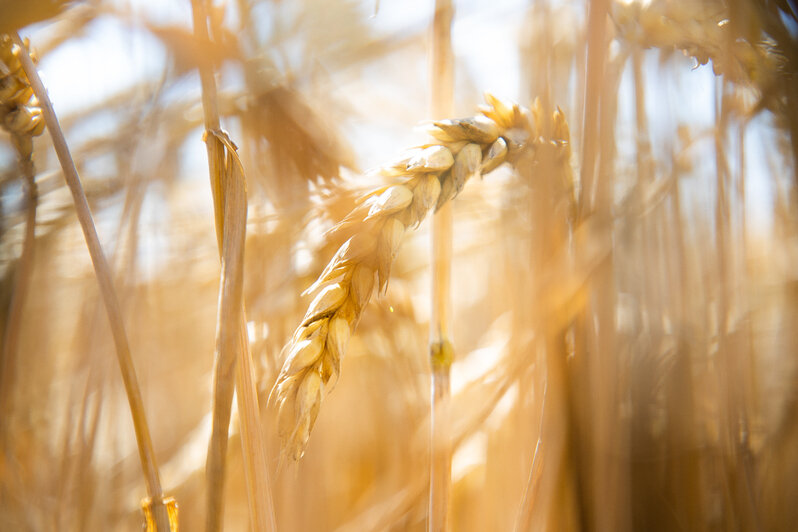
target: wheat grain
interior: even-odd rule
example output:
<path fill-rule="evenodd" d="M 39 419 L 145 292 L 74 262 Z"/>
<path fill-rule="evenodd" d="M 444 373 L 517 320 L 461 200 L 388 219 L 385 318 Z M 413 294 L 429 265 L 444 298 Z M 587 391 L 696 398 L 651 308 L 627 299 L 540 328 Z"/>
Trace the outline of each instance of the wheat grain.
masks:
<path fill-rule="evenodd" d="M 541 142 L 534 119 L 528 110 L 486 94 L 487 106 L 481 107 L 482 115 L 463 119 L 432 122 L 427 131 L 440 143 L 418 147 L 395 163 L 386 167 L 384 173 L 390 176 L 404 176 L 407 180 L 372 193 L 342 221 L 336 229 L 353 229 L 356 233 L 340 247 L 317 280 L 305 293 L 318 293 L 286 348 L 287 357 L 270 395 L 270 403 L 276 406 L 283 453 L 297 460 L 303 455 L 322 400 L 337 381 L 346 344 L 375 288 L 382 292 L 386 289 L 391 266 L 403 235 L 408 228 L 421 222 L 431 208 L 438 209 L 461 191 L 468 180 L 491 171 L 504 162 L 514 163 L 522 152 Z M 564 119 L 560 118 L 556 145 L 569 149 Z"/>
<path fill-rule="evenodd" d="M 9 35 L 2 34 L 0 38 L 0 126 L 11 134 L 16 148 L 22 160 L 28 160 L 32 154 L 32 137 L 40 135 L 44 130 L 45 124 L 38 100 L 34 94 L 29 81 L 22 67 L 19 55 L 23 52 L 21 47 L 14 43 Z M 30 49 L 27 38 L 24 43 L 26 49 Z M 32 60 L 36 61 L 35 54 L 31 54 Z"/>

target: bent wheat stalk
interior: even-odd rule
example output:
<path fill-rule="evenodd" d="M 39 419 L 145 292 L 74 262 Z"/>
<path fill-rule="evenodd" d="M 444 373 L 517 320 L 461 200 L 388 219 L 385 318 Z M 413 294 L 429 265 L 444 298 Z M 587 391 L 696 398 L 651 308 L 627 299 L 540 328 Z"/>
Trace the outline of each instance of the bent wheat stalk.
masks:
<path fill-rule="evenodd" d="M 340 364 L 347 342 L 374 290 L 385 291 L 391 266 L 405 230 L 421 223 L 429 211 L 438 209 L 458 194 L 470 178 L 489 173 L 504 162 L 514 163 L 522 153 L 535 152 L 537 144 L 545 141 L 538 137 L 538 128 L 529 111 L 486 94 L 487 106 L 481 107 L 482 115 L 463 119 L 438 121 L 430 125 L 429 132 L 438 143 L 418 147 L 398 162 L 383 169 L 384 175 L 405 178 L 402 183 L 385 187 L 367 196 L 334 230 L 354 230 L 354 235 L 340 247 L 317 280 L 304 292 L 317 294 L 285 350 L 287 357 L 268 400 L 278 411 L 278 421 L 283 453 L 297 460 L 303 455 L 323 398 L 333 387 L 339 376 Z M 568 147 L 568 138 L 553 140 L 559 148 Z M 562 113 L 558 111 L 554 119 L 564 124 Z M 567 126 L 556 130 L 567 135 Z"/>
<path fill-rule="evenodd" d="M 40 103 L 42 116 L 49 132 L 66 181 L 72 195 L 78 219 L 82 229 L 106 310 L 116 350 L 117 357 L 131 412 L 138 446 L 139 454 L 156 529 L 162 532 L 171 530 L 153 447 L 134 366 L 132 359 L 119 303 L 113 284 L 111 271 L 99 240 L 88 203 L 80 181 L 79 176 L 54 110 L 25 43 L 15 34 L 10 38 L 20 51 L 17 56 L 33 93 Z"/>

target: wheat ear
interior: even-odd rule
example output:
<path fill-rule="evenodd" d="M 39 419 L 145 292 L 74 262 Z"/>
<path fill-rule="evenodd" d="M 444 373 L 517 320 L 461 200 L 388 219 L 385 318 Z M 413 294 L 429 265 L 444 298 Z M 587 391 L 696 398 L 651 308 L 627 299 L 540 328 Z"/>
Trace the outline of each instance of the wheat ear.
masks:
<path fill-rule="evenodd" d="M 11 134 L 21 160 L 29 160 L 32 154 L 32 137 L 43 134 L 45 123 L 41 107 L 24 70 L 21 59 L 22 54 L 28 54 L 29 44 L 28 38 L 22 43 L 24 47 L 15 43 L 9 35 L 3 34 L 0 38 L 0 126 Z M 35 64 L 36 60 L 35 54 L 30 53 L 31 59 Z"/>
<path fill-rule="evenodd" d="M 371 194 L 340 223 L 338 228 L 355 229 L 355 234 L 340 247 L 318 279 L 306 292 L 317 294 L 285 350 L 287 357 L 270 396 L 270 403 L 278 409 L 278 422 L 283 452 L 296 460 L 303 455 L 322 400 L 338 379 L 340 365 L 348 340 L 375 288 L 384 292 L 388 281 L 391 265 L 405 231 L 421 222 L 430 210 L 436 210 L 458 194 L 470 178 L 490 172 L 505 161 L 513 163 L 520 153 L 537 142 L 535 125 L 528 110 L 486 94 L 487 106 L 481 107 L 481 115 L 462 119 L 433 122 L 427 130 L 438 142 L 416 148 L 400 161 L 383 169 L 386 175 L 405 178 L 404 182 L 386 187 Z"/>

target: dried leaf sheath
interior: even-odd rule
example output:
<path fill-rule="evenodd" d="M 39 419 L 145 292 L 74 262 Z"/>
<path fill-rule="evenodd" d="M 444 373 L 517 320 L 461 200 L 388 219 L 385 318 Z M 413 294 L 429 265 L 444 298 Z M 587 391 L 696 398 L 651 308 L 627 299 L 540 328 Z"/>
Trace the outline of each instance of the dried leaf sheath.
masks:
<path fill-rule="evenodd" d="M 247 201 L 243 168 L 234 143 L 220 129 L 216 84 L 210 62 L 202 62 L 199 66 L 202 89 L 202 99 L 206 130 L 205 137 L 209 163 L 217 242 L 222 263 L 218 312 L 214 380 L 213 427 L 206 464 L 206 531 L 222 530 L 227 439 L 234 385 L 237 390 L 236 398 L 241 422 L 241 440 L 250 522 L 253 530 L 268 532 L 276 528 L 272 498 L 268 475 L 265 445 L 261 431 L 254 374 L 246 329 L 246 319 L 242 295 L 243 275 L 243 255 L 247 215 Z M 207 5 L 201 0 L 191 0 L 195 35 L 203 42 L 209 42 Z"/>
<path fill-rule="evenodd" d="M 338 227 L 354 231 L 354 235 L 341 246 L 317 280 L 306 292 L 317 294 L 285 350 L 286 359 L 270 397 L 270 401 L 278 410 L 279 430 L 284 453 L 297 460 L 303 455 L 322 400 L 337 381 L 346 344 L 375 288 L 385 291 L 391 266 L 405 231 L 423 220 L 431 209 L 437 209 L 458 194 L 469 178 L 489 172 L 505 161 L 513 163 L 521 152 L 533 148 L 538 141 L 537 128 L 527 110 L 486 94 L 487 106 L 481 109 L 483 116 L 437 122 L 430 125 L 429 132 L 439 143 L 418 148 L 407 157 L 384 170 L 387 175 L 407 177 L 404 183 L 390 186 L 368 197 L 345 218 Z M 567 147 L 567 139 L 560 139 L 560 145 Z"/>
<path fill-rule="evenodd" d="M 238 342 L 238 327 L 241 317 L 241 301 L 243 278 L 242 268 L 244 247 L 244 233 L 246 222 L 246 205 L 243 172 L 234 147 L 222 132 L 211 132 L 226 152 L 224 165 L 220 168 L 224 203 L 224 222 L 222 253 L 222 268 L 218 315 L 226 317 L 217 323 L 214 381 L 214 416 L 213 432 L 209 452 L 207 476 L 213 481 L 223 486 L 224 474 L 224 458 L 226 454 L 227 438 L 234 384 L 234 375 Z M 207 503 L 215 509 L 208 512 L 208 529 L 217 529 L 221 519 L 221 499 L 214 498 Z"/>

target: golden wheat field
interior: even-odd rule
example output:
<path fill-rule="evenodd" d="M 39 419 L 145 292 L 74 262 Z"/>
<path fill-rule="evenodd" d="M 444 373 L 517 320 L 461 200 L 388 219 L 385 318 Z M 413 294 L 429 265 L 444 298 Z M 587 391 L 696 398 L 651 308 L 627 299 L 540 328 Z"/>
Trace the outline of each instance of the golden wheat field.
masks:
<path fill-rule="evenodd" d="M 512 532 L 539 531 L 789 531 L 798 523 L 798 5 L 792 0 L 79 0 L 0 1 L 0 531 Z"/>

